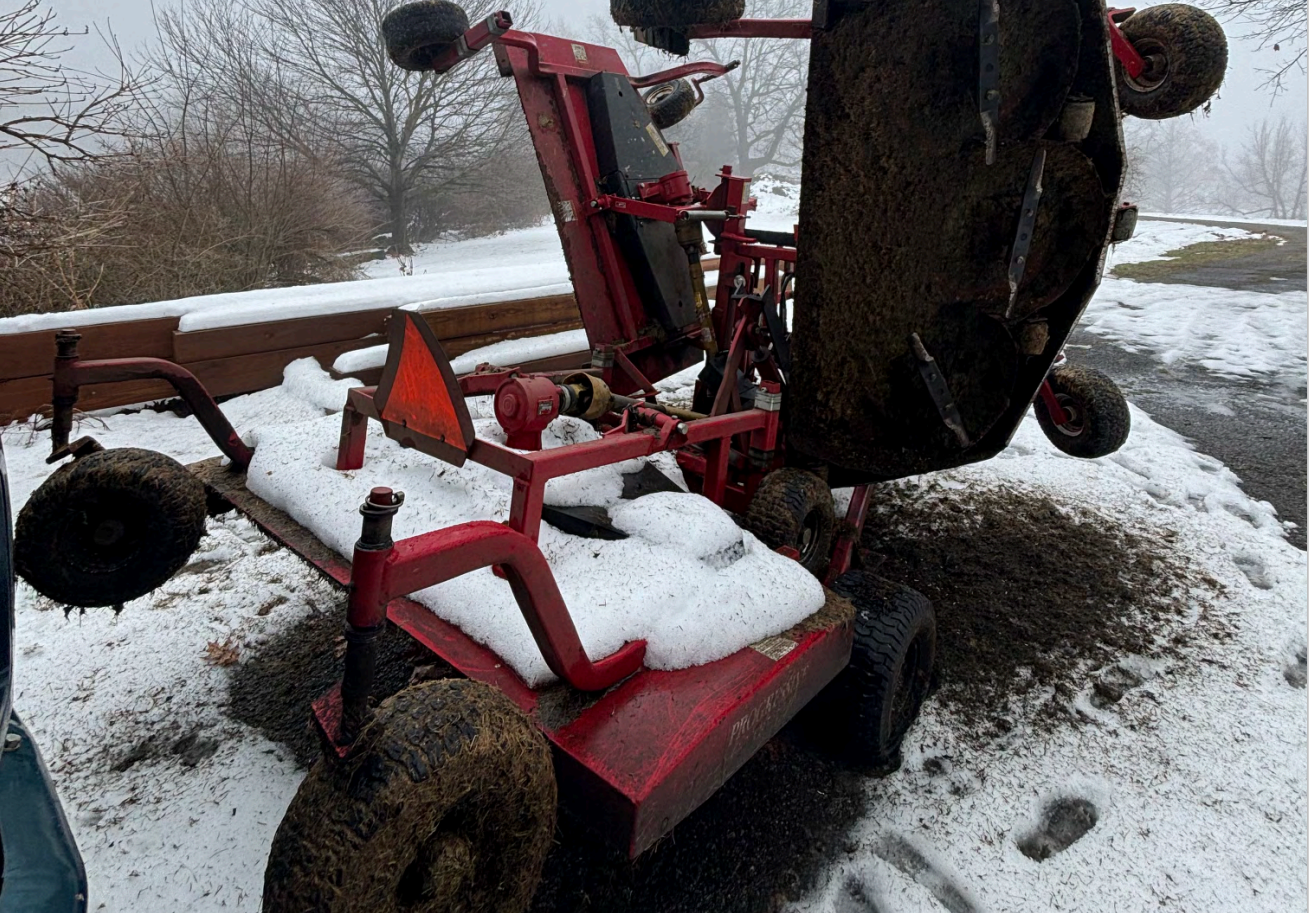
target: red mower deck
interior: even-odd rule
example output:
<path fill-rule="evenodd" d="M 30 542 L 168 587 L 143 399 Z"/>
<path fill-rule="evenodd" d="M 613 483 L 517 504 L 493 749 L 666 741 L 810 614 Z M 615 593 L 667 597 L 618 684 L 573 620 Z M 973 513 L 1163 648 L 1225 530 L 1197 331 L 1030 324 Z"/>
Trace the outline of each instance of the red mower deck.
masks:
<path fill-rule="evenodd" d="M 851 648 L 853 606 L 828 591 L 825 607 L 796 627 L 709 664 L 673 671 L 642 670 L 606 691 L 587 695 L 558 683 L 533 691 L 497 655 L 413 600 L 401 597 L 387 604 L 387 618 L 462 674 L 496 687 L 531 717 L 553 746 L 562 802 L 576 810 L 591 825 L 635 857 L 707 799 L 847 664 Z M 271 537 L 292 550 L 345 590 L 350 584 L 351 564 L 322 545 L 307 529 L 246 490 L 244 474 L 225 467 L 215 458 L 190 466 L 213 493 L 227 501 Z M 339 730 L 341 703 L 339 686 L 315 701 L 315 712 L 325 731 Z"/>

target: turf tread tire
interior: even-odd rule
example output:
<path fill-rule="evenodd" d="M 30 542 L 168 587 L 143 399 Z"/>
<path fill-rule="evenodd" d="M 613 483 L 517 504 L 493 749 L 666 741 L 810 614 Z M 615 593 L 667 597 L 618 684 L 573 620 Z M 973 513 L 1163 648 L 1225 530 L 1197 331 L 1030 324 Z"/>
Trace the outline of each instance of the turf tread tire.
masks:
<path fill-rule="evenodd" d="M 1120 27 L 1123 35 L 1136 47 L 1143 43 L 1162 47 L 1168 59 L 1168 71 L 1161 85 L 1145 91 L 1134 87 L 1121 63 L 1115 63 L 1120 107 L 1124 113 L 1143 119 L 1166 119 L 1191 112 L 1209 100 L 1222 84 L 1228 61 L 1227 39 L 1221 25 L 1208 12 L 1186 4 L 1169 3 L 1143 9 L 1127 18 Z"/>
<path fill-rule="evenodd" d="M 652 122 L 656 128 L 662 131 L 680 123 L 697 107 L 699 100 L 694 86 L 689 80 L 679 79 L 656 87 L 646 94 L 646 103 Z M 669 93 L 661 98 L 654 97 L 668 86 L 672 87 Z"/>
<path fill-rule="evenodd" d="M 802 469 L 788 467 L 773 471 L 764 477 L 750 504 L 744 519 L 744 527 L 772 549 L 789 546 L 801 552 L 801 565 L 819 577 L 829 562 L 836 523 L 832 494 L 826 482 L 813 473 Z M 808 549 L 801 548 L 805 519 L 817 511 L 815 538 Z"/>
<path fill-rule="evenodd" d="M 390 913 L 519 913 L 529 904 L 553 839 L 557 796 L 549 746 L 531 723 L 500 691 L 481 683 L 456 678 L 414 685 L 383 702 L 346 759 L 320 759 L 302 783 L 275 835 L 265 872 L 263 913 Z"/>
<path fill-rule="evenodd" d="M 820 696 L 818 706 L 824 740 L 837 754 L 856 767 L 883 768 L 896 766 L 903 740 L 917 715 L 930 687 L 936 651 L 936 617 L 930 601 L 919 592 L 857 569 L 841 576 L 831 589 L 855 603 L 854 640 L 850 662 Z M 897 717 L 895 700 L 906 662 L 911 662 L 909 704 Z"/>
<path fill-rule="evenodd" d="M 19 514 L 15 534 L 15 568 L 35 590 L 63 605 L 82 607 L 116 606 L 149 593 L 176 573 L 193 554 L 205 530 L 207 499 L 204 485 L 181 464 L 160 452 L 137 448 L 120 448 L 96 452 L 61 466 L 31 496 Z M 97 535 L 110 523 L 121 531 L 114 543 L 97 542 Z"/>
<path fill-rule="evenodd" d="M 470 28 L 466 12 L 458 5 L 448 0 L 418 0 L 398 7 L 387 14 L 382 20 L 381 29 L 388 56 L 396 66 L 409 71 L 423 71 L 432 69 L 432 61 L 460 38 Z"/>
<path fill-rule="evenodd" d="M 1069 398 L 1082 416 L 1083 430 L 1079 433 L 1066 433 L 1052 418 L 1042 396 L 1038 395 L 1033 404 L 1038 423 L 1049 440 L 1060 450 L 1072 456 L 1089 459 L 1107 456 L 1119 450 L 1129 437 L 1131 424 L 1130 410 L 1121 391 L 1112 379 L 1097 370 L 1082 366 L 1062 365 L 1050 371 L 1048 378 L 1056 395 Z"/>

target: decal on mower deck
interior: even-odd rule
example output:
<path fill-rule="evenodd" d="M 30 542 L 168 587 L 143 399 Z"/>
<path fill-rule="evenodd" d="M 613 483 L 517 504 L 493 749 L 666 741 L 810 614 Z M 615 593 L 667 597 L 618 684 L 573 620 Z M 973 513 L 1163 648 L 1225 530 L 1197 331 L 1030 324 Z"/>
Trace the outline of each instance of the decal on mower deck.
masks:
<path fill-rule="evenodd" d="M 792 715 L 792 705 L 802 683 L 804 670 L 808 668 L 808 663 L 799 663 L 786 673 L 780 684 L 764 700 L 733 723 L 728 740 L 727 751 L 729 755 L 742 743 L 748 743 L 756 732 L 768 724 L 769 736 Z"/>
<path fill-rule="evenodd" d="M 751 645 L 752 649 L 775 662 L 779 660 L 796 648 L 797 642 L 783 635 L 777 635 L 765 639 Z"/>

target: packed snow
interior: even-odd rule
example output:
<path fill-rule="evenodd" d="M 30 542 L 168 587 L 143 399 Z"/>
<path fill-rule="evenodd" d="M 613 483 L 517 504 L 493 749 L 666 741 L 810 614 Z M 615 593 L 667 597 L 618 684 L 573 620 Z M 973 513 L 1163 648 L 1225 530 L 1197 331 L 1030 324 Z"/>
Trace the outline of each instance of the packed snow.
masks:
<path fill-rule="evenodd" d="M 1029 416 L 1006 451 L 987 463 L 935 475 L 918 484 L 1008 488 L 1099 511 L 1185 556 L 1222 586 L 1207 606 L 1232 633 L 1222 644 L 1198 638 L 1178 660 L 1118 659 L 1144 681 L 1108 710 L 1077 700 L 1081 723 L 1048 733 L 1019 726 L 1002 741 L 980 747 L 960 736 L 960 722 L 932 699 L 907 740 L 905 766 L 890 778 L 867 781 L 869 812 L 797 913 L 1182 909 L 1192 913 L 1295 910 L 1306 907 L 1305 554 L 1288 545 L 1273 507 L 1246 496 L 1232 471 L 1134 408 L 1132 437 L 1119 453 L 1098 461 L 1073 460 L 1051 447 Z M 271 635 L 311 613 L 341 614 L 342 597 L 309 568 L 237 517 L 212 519 L 199 551 L 176 578 L 115 616 L 107 610 L 69 617 L 22 586 L 17 617 L 17 706 L 36 732 L 86 859 L 93 911 L 259 910 L 265 856 L 278 821 L 304 773 L 287 752 L 224 712 L 231 662 L 245 663 Z M 700 498 L 683 493 L 619 502 L 615 467 L 551 484 L 550 502 L 603 504 L 630 539 L 598 545 L 543 526 L 541 539 L 571 606 L 584 612 L 601 578 L 613 618 L 586 622 L 582 637 L 593 657 L 636 635 L 651 637 L 651 662 L 680 666 L 710 654 L 675 630 L 706 603 L 743 644 L 791 623 L 776 608 L 790 598 L 797 613 L 812 585 Z M 396 520 L 399 536 L 474 517 L 503 517 L 507 480 L 471 464 L 459 470 L 399 450 L 372 428 L 364 471 L 350 478 L 331 469 L 346 381 L 330 381 L 318 365 L 297 362 L 280 387 L 225 402 L 234 426 L 259 446 L 250 486 L 299 513 L 317 534 L 343 554 L 359 531 L 356 507 L 371 484 L 388 484 L 410 495 Z M 1105 336 L 1227 373 L 1236 364 L 1304 368 L 1304 295 L 1274 296 L 1129 282 L 1107 278 L 1083 324 Z M 194 419 L 146 411 L 84 417 L 75 434 L 93 434 L 106 446 L 151 446 L 188 463 L 217 453 Z M 16 509 L 47 475 L 48 437 L 20 422 L 1 429 Z M 1017 849 L 1056 807 L 1093 808 L 1094 825 L 1072 845 L 1039 863 Z M 503 582 L 482 571 L 423 595 L 424 602 L 464 625 L 461 606 L 507 596 Z M 499 628 L 482 632 L 520 672 L 541 681 L 540 661 L 509 641 L 530 643 L 516 608 L 507 600 L 498 607 Z M 693 585 L 667 584 L 667 592 L 616 593 L 634 564 L 694 565 Z M 1180 245 L 1169 223 L 1141 222 L 1137 237 L 1114 253 L 1148 260 Z M 693 369 L 658 384 L 669 400 L 687 397 Z M 370 282 L 420 283 L 441 264 L 419 258 L 412 275 Z M 558 422 L 549 443 L 593 433 L 576 423 Z M 744 580 L 770 599 L 739 602 Z M 633 605 L 663 610 L 654 621 L 634 619 Z M 479 268 L 454 245 L 443 256 Z M 1173 324 L 1208 310 L 1210 323 Z M 1215 328 L 1232 347 L 1215 356 Z M 480 410 L 479 432 L 498 433 Z M 495 257 L 493 238 L 481 250 L 488 263 Z M 1275 356 L 1255 353 L 1283 338 Z"/>
<path fill-rule="evenodd" d="M 646 666 L 660 670 L 710 662 L 795 625 L 823 605 L 822 586 L 796 563 L 769 550 L 710 501 L 693 494 L 664 494 L 622 503 L 623 473 L 640 469 L 640 461 L 629 461 L 555 479 L 546 485 L 545 503 L 563 507 L 587 505 L 608 508 L 614 526 L 630 535 L 621 541 L 580 540 L 543 523 L 538 543 L 550 564 L 588 655 L 606 657 L 630 640 L 647 640 Z M 372 487 L 387 486 L 405 492 L 406 502 L 394 520 L 394 537 L 403 538 L 473 520 L 506 520 L 509 514 L 512 479 L 475 463 L 456 469 L 400 446 L 375 430 L 368 439 L 363 469 L 345 472 L 334 469 L 341 419 L 331 414 L 303 422 L 256 426 L 248 435 L 257 450 L 247 475 L 249 490 L 293 517 L 339 554 L 349 557 L 360 531 L 357 513 L 340 506 L 361 504 Z M 497 653 L 532 686 L 553 679 L 505 582 L 485 568 L 415 594 L 416 599 Z M 558 417 L 542 439 L 546 448 L 599 439 L 599 433 L 578 419 Z M 505 439 L 485 397 L 471 400 L 478 437 L 504 445 Z M 676 573 L 632 574 L 632 568 L 673 569 Z M 291 367 L 297 371 L 318 370 L 308 359 Z"/>
<path fill-rule="evenodd" d="M 452 369 L 458 375 L 472 372 L 478 365 L 483 363 L 504 367 L 516 366 L 530 361 L 580 352 L 588 352 L 589 346 L 585 330 L 579 329 L 544 335 L 502 341 L 472 350 L 450 360 Z M 342 353 L 331 366 L 334 372 L 343 375 L 383 367 L 390 345 L 385 344 Z"/>
<path fill-rule="evenodd" d="M 1238 377 L 1306 375 L 1306 296 L 1304 292 L 1270 293 L 1176 284 L 1148 283 L 1106 276 L 1078 326 L 1130 351 L 1151 353 L 1164 363 L 1197 365 L 1217 374 Z"/>

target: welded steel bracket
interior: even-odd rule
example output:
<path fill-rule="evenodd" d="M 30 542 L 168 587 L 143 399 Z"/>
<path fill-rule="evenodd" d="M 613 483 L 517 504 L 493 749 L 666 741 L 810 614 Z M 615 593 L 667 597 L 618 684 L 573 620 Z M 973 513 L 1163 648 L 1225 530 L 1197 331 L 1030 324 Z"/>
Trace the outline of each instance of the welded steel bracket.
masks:
<path fill-rule="evenodd" d="M 1020 284 L 1024 275 L 1033 235 L 1037 209 L 1043 192 L 1042 180 L 1047 151 L 1042 146 L 1035 154 L 1025 192 L 1017 230 L 1011 254 L 1008 271 L 1009 297 L 1005 315 L 1006 320 L 1011 316 Z"/>
<path fill-rule="evenodd" d="M 955 435 L 962 447 L 970 447 L 971 441 L 952 393 L 934 358 L 925 348 L 918 333 L 910 334 L 910 343 L 918 363 L 919 369 L 931 397 L 939 412 L 944 423 Z"/>
<path fill-rule="evenodd" d="M 980 0 L 979 15 L 979 57 L 978 100 L 979 114 L 985 134 L 986 154 L 985 162 L 989 165 L 994 163 L 997 140 L 1000 98 L 999 37 L 999 0 Z"/>

